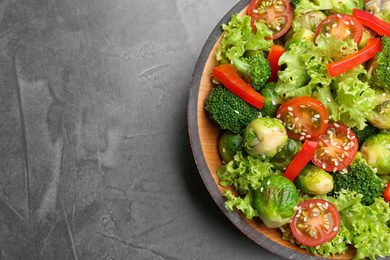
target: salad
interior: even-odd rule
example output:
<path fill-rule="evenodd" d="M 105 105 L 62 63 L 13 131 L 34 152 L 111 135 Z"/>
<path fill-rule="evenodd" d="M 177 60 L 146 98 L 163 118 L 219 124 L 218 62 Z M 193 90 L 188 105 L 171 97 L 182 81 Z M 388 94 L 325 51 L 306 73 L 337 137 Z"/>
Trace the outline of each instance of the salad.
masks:
<path fill-rule="evenodd" d="M 204 104 L 205 113 L 223 130 L 218 142 L 218 148 L 223 166 L 218 169 L 219 185 L 227 188 L 223 195 L 226 199 L 225 207 L 229 210 L 239 209 L 248 219 L 259 218 L 267 227 L 279 229 L 282 238 L 314 254 L 326 257 L 338 254 L 345 254 L 350 246 L 356 249 L 355 259 L 382 257 L 390 256 L 390 142 L 390 1 L 370 0 L 251 0 L 245 15 L 233 15 L 229 23 L 222 26 L 224 32 L 216 51 L 216 59 L 220 62 L 213 70 L 212 77 L 214 86 Z"/>

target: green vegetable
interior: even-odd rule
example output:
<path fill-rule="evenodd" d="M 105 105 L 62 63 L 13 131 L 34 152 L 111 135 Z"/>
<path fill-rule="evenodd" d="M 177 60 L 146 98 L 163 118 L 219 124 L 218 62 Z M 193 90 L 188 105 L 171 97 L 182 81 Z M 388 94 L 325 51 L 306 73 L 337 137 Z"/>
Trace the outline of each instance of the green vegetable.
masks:
<path fill-rule="evenodd" d="M 362 10 L 364 9 L 364 5 L 363 0 L 331 0 L 333 4 L 333 8 L 330 10 L 329 11 L 336 14 L 345 14 L 352 15 L 353 9 L 358 9 Z"/>
<path fill-rule="evenodd" d="M 333 174 L 334 182 L 334 187 L 332 191 L 332 195 L 343 192 L 350 191 L 355 191 L 358 193 L 363 195 L 361 202 L 364 205 L 370 205 L 378 198 L 382 196 L 384 190 L 384 186 L 382 182 L 376 174 L 373 168 L 367 163 L 362 154 L 359 151 L 355 156 L 354 160 L 351 163 L 346 169 L 340 171 Z"/>
<path fill-rule="evenodd" d="M 279 227 L 289 222 L 295 214 L 294 207 L 297 206 L 298 194 L 294 183 L 285 177 L 276 175 L 268 176 L 261 182 L 261 186 L 254 191 L 253 200 L 253 207 L 259 211 L 259 216 L 267 227 L 272 228 Z"/>
<path fill-rule="evenodd" d="M 222 195 L 228 199 L 225 203 L 226 210 L 233 211 L 235 206 L 238 210 L 240 210 L 245 215 L 247 219 L 251 219 L 254 217 L 259 217 L 259 213 L 257 209 L 255 209 L 252 205 L 253 197 L 253 193 L 254 192 L 250 191 L 242 198 L 234 195 L 231 190 L 228 190 Z"/>
<path fill-rule="evenodd" d="M 262 54 L 258 53 L 254 55 L 249 57 L 243 57 L 239 58 L 233 57 L 233 64 L 239 73 L 241 73 L 247 82 L 251 85 L 254 90 L 259 91 L 262 89 L 271 75 L 271 68 L 267 59 L 262 55 Z"/>
<path fill-rule="evenodd" d="M 251 155 L 255 157 L 271 158 L 278 152 L 283 148 L 286 143 L 288 138 L 286 130 L 281 121 L 273 118 L 266 118 L 257 118 L 251 121 L 249 125 L 245 129 L 243 137 L 244 147 L 247 152 Z"/>
<path fill-rule="evenodd" d="M 261 95 L 265 97 L 265 102 L 260 112 L 261 113 L 263 117 L 268 117 L 275 118 L 279 105 L 282 103 L 275 90 L 275 82 L 268 82 L 260 92 Z"/>
<path fill-rule="evenodd" d="M 328 10 L 333 8 L 333 5 L 331 0 L 290 0 L 290 2 L 294 10 L 295 15 L 300 15 L 311 11 L 322 10 Z"/>
<path fill-rule="evenodd" d="M 212 89 L 209 96 L 206 100 L 204 107 L 210 118 L 216 122 L 222 129 L 226 129 L 234 133 L 238 133 L 242 131 L 251 121 L 259 116 L 260 110 L 246 102 L 242 99 L 237 96 L 225 87 L 221 85 Z"/>
<path fill-rule="evenodd" d="M 377 53 L 375 57 L 375 59 L 378 65 L 374 73 L 375 74 L 374 79 L 375 80 L 376 79 L 375 85 L 374 83 L 373 86 L 374 87 L 390 90 L 390 68 L 389 70 L 390 64 L 390 38 L 385 36 L 383 36 L 381 42 L 382 40 L 382 51 Z"/>
<path fill-rule="evenodd" d="M 302 142 L 289 138 L 288 139 L 285 146 L 277 153 L 276 153 L 274 157 L 269 160 L 276 165 L 281 171 L 285 171 L 299 152 L 301 151 L 302 146 Z"/>
<path fill-rule="evenodd" d="M 308 29 L 304 28 L 301 28 L 303 29 L 295 33 L 290 37 L 286 40 L 284 47 L 286 51 L 290 50 L 290 46 L 293 44 L 297 45 L 298 46 L 306 48 L 308 44 L 312 44 L 314 43 L 315 33 Z"/>
<path fill-rule="evenodd" d="M 234 156 L 236 155 L 238 151 L 242 149 L 242 137 L 240 134 L 236 134 L 229 131 L 223 134 L 220 138 L 218 143 L 218 147 L 219 153 L 222 159 L 225 163 L 228 163 L 233 160 Z"/>
<path fill-rule="evenodd" d="M 308 164 L 304 168 L 295 179 L 294 181 L 298 189 L 307 194 L 316 195 L 321 194 L 325 194 L 329 192 L 333 189 L 333 183 L 334 181 L 332 175 L 325 171 L 313 165 Z"/>
<path fill-rule="evenodd" d="M 390 100 L 386 100 L 386 101 L 378 105 L 374 110 L 372 117 L 368 118 L 369 122 L 377 128 L 382 129 L 386 129 L 390 128 Z"/>
<path fill-rule="evenodd" d="M 233 160 L 227 164 L 220 167 L 217 172 L 217 175 L 219 179 L 219 184 L 224 187 L 230 186 L 236 190 L 240 194 L 245 194 L 252 190 L 259 188 L 262 180 L 266 177 L 270 175 L 277 175 L 282 173 L 277 170 L 275 170 L 273 165 L 267 160 L 260 160 L 250 155 L 244 156 L 242 151 L 238 151 Z"/>
<path fill-rule="evenodd" d="M 312 32 L 316 32 L 316 30 L 319 24 L 327 17 L 325 13 L 321 11 L 317 10 L 319 11 L 313 11 L 305 13 L 298 19 L 299 22 L 302 27 L 312 31 Z"/>
<path fill-rule="evenodd" d="M 359 146 L 361 146 L 366 139 L 370 136 L 378 133 L 379 131 L 379 129 L 375 127 L 370 123 L 368 122 L 366 127 L 364 129 L 360 130 L 359 131 L 356 127 L 352 128 L 351 129 L 355 134 L 358 140 Z"/>
<path fill-rule="evenodd" d="M 267 50 L 273 45 L 273 41 L 270 39 L 266 41 L 265 37 L 272 38 L 272 33 L 267 28 L 265 24 L 261 23 L 254 23 L 257 28 L 257 33 L 255 34 L 251 26 L 251 17 L 246 15 L 240 17 L 237 15 L 232 15 L 231 21 L 227 24 L 229 25 L 223 24 L 222 27 L 224 33 L 221 41 L 217 48 L 216 55 L 216 59 L 222 63 L 220 64 L 230 63 L 234 57 L 238 58 L 242 56 L 246 51 L 253 50 L 251 51 L 260 50 Z"/>
<path fill-rule="evenodd" d="M 367 138 L 361 147 L 360 150 L 363 156 L 369 165 L 377 169 L 377 174 L 390 174 L 390 133 L 380 133 L 378 134 L 374 135 Z"/>

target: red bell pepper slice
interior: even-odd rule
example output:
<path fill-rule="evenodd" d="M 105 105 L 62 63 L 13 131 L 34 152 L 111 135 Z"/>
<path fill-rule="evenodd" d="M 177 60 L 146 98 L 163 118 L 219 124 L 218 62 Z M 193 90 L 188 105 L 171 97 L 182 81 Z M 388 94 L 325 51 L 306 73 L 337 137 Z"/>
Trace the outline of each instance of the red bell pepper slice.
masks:
<path fill-rule="evenodd" d="M 386 201 L 390 202 L 390 181 L 386 188 L 383 194 L 383 196 L 386 200 Z"/>
<path fill-rule="evenodd" d="M 284 47 L 279 45 L 273 45 L 270 49 L 269 55 L 268 56 L 268 60 L 271 67 L 271 75 L 268 81 L 268 82 L 277 81 L 278 79 L 278 71 L 282 70 L 281 69 L 281 67 L 278 63 L 281 56 L 285 51 Z"/>
<path fill-rule="evenodd" d="M 335 77 L 367 61 L 375 56 L 377 52 L 381 51 L 382 44 L 380 38 L 371 38 L 367 40 L 367 44 L 364 48 L 357 52 L 347 57 L 332 63 L 326 65 L 328 72 L 331 77 Z"/>
<path fill-rule="evenodd" d="M 310 161 L 314 154 L 318 145 L 318 143 L 313 141 L 306 140 L 303 145 L 301 150 L 288 167 L 283 176 L 293 181 L 295 178 L 307 164 Z"/>
<path fill-rule="evenodd" d="M 232 64 L 223 64 L 218 66 L 213 69 L 213 73 L 214 77 L 220 81 L 223 85 L 239 97 L 250 104 L 260 109 L 264 106 L 265 98 L 261 94 L 257 92 L 248 84 L 244 80 L 240 78 L 236 70 Z"/>
<path fill-rule="evenodd" d="M 361 24 L 370 28 L 382 36 L 385 35 L 389 37 L 390 37 L 390 24 L 384 21 L 368 12 L 358 9 L 354 9 L 353 12 L 353 16 L 358 19 Z"/>

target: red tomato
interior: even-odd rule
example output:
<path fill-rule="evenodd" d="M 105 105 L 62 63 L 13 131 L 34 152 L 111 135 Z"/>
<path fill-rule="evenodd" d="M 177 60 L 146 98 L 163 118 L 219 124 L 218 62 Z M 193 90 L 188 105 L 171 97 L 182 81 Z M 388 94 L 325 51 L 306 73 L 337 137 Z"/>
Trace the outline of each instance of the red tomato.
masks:
<path fill-rule="evenodd" d="M 340 230 L 340 216 L 335 206 L 331 203 L 325 200 L 319 199 L 308 200 L 301 203 L 297 206 L 297 210 L 290 224 L 291 229 L 294 236 L 298 241 L 307 246 L 315 246 L 320 245 L 334 238 Z"/>
<path fill-rule="evenodd" d="M 254 31 L 256 34 L 257 29 L 254 23 L 259 22 L 263 22 L 273 34 L 273 39 L 277 39 L 283 35 L 288 31 L 292 24 L 293 18 L 293 11 L 289 1 L 287 0 L 252 0 L 248 7 L 248 15 L 251 16 L 251 24 Z"/>
<path fill-rule="evenodd" d="M 325 170 L 325 171 L 332 172 L 340 171 L 349 165 L 352 161 L 358 149 L 358 141 L 354 133 L 350 128 L 343 124 L 339 123 L 329 123 L 324 134 L 314 140 L 318 142 L 318 145 L 315 153 L 311 160 L 316 166 Z"/>
<path fill-rule="evenodd" d="M 297 176 L 310 160 L 315 152 L 318 144 L 319 143 L 306 140 L 303 145 L 301 150 L 288 167 L 283 176 L 293 181 L 295 178 Z"/>
<path fill-rule="evenodd" d="M 285 51 L 284 47 L 279 45 L 272 45 L 268 56 L 268 60 L 271 67 L 271 75 L 268 81 L 270 82 L 273 81 L 277 81 L 278 79 L 278 71 L 282 70 L 281 69 L 281 67 L 278 63 L 281 56 Z"/>
<path fill-rule="evenodd" d="M 320 136 L 324 133 L 327 126 L 328 118 L 328 114 L 324 105 L 316 98 L 310 97 L 301 96 L 292 99 L 282 104 L 279 109 L 277 113 L 276 118 L 282 121 L 287 130 L 288 136 L 295 140 L 302 140 L 300 141 L 316 138 Z"/>
<path fill-rule="evenodd" d="M 363 32 L 362 26 L 358 20 L 352 16 L 343 14 L 335 14 L 329 16 L 322 21 L 318 26 L 315 35 L 316 39 L 319 34 L 323 34 L 328 37 L 332 36 L 342 40 L 353 39 L 358 46 L 362 38 Z"/>
<path fill-rule="evenodd" d="M 377 52 L 381 51 L 382 44 L 381 43 L 380 38 L 371 38 L 367 40 L 367 45 L 359 51 L 352 54 L 347 57 L 342 59 L 326 65 L 327 71 L 331 77 L 335 77 L 367 61 L 375 56 Z"/>

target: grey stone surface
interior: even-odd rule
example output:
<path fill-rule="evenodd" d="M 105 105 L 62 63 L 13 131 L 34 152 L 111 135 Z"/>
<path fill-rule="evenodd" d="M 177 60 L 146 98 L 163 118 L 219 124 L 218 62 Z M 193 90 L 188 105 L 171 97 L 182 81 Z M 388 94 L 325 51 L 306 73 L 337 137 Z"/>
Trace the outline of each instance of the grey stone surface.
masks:
<path fill-rule="evenodd" d="M 236 4 L 238 0 L 141 0 L 0 0 L 0 259 L 281 259 L 257 245 L 235 228 L 216 206 L 200 178 L 190 148 L 186 120 L 186 108 L 190 81 L 197 58 L 203 45 L 211 31 L 224 14 Z"/>

